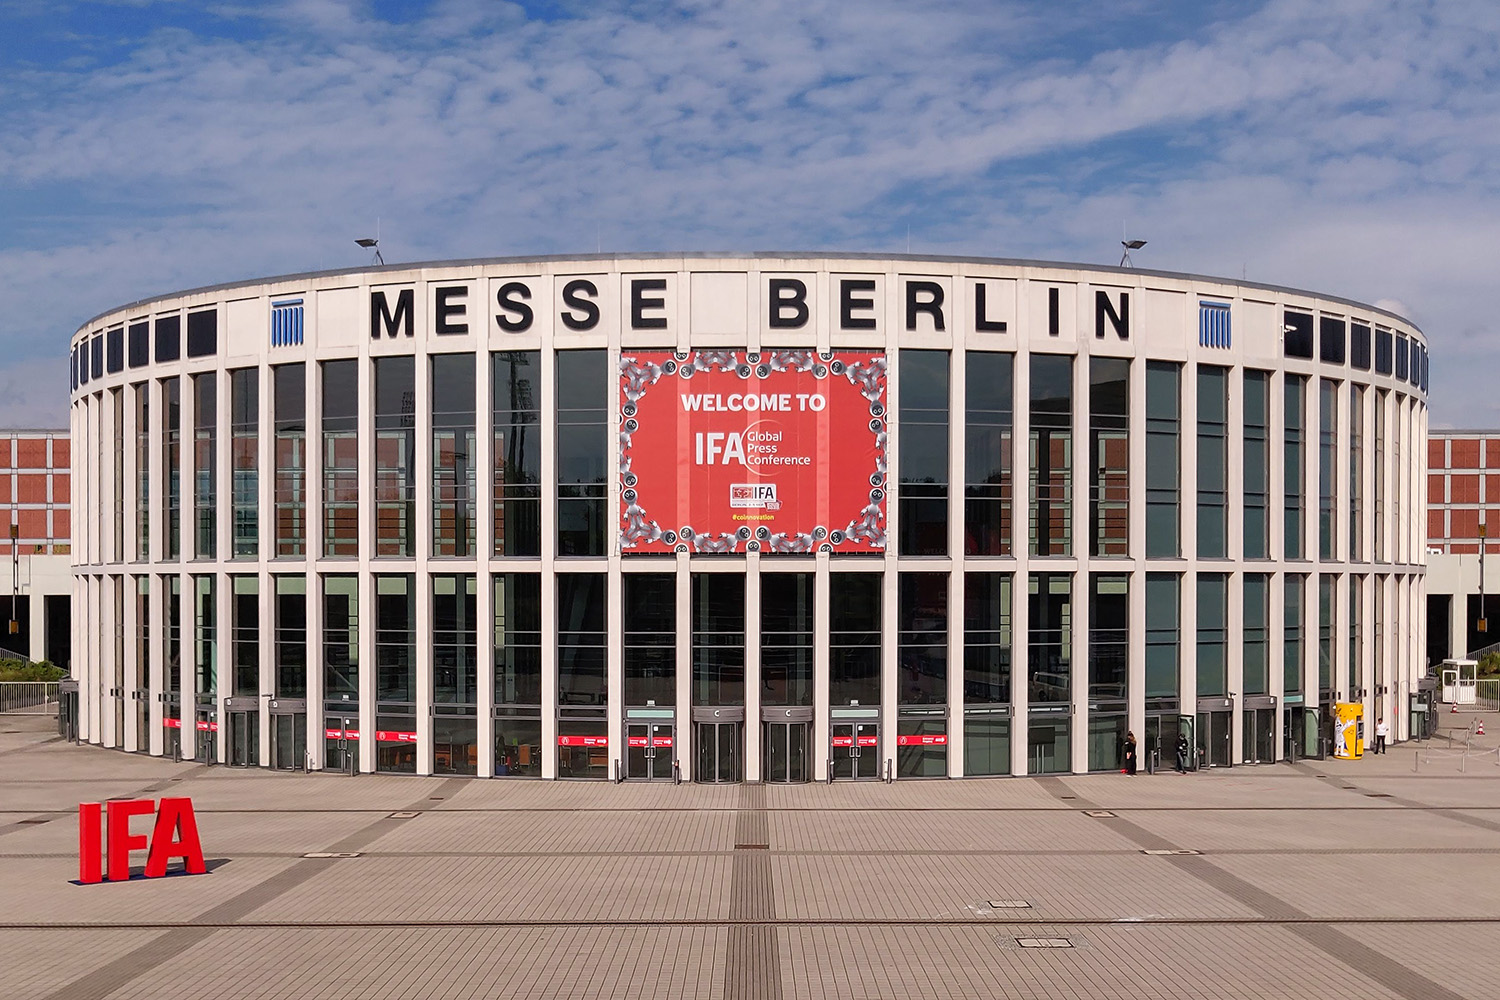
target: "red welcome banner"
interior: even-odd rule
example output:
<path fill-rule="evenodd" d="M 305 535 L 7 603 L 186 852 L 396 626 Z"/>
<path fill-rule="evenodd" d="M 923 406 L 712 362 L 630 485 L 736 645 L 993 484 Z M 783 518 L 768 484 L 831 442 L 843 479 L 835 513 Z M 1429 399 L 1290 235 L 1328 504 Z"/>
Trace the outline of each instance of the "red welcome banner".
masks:
<path fill-rule="evenodd" d="M 621 547 L 624 552 L 730 553 L 754 549 L 778 553 L 882 551 L 885 547 L 887 468 L 886 359 L 883 354 L 786 350 L 757 353 L 702 351 L 691 353 L 627 352 L 621 357 L 620 408 Z"/>

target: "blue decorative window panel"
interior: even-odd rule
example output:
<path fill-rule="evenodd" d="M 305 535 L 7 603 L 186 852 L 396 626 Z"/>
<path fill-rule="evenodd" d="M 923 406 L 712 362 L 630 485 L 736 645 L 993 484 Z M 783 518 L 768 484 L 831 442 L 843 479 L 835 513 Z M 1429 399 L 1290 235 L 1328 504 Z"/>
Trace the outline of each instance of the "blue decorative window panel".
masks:
<path fill-rule="evenodd" d="M 1231 347 L 1231 316 L 1229 303 L 1205 301 L 1200 301 L 1200 346 L 1227 349 Z"/>
<path fill-rule="evenodd" d="M 272 301 L 271 318 L 271 347 L 302 345 L 304 340 L 304 307 L 302 298 Z"/>

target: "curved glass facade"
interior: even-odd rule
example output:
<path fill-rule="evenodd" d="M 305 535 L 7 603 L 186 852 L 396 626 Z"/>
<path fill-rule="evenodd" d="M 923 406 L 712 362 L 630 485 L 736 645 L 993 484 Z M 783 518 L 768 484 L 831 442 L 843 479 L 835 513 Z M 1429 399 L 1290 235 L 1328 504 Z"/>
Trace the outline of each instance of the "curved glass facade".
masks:
<path fill-rule="evenodd" d="M 71 348 L 74 632 L 83 736 L 100 745 L 253 766 L 489 776 L 733 782 L 1025 775 L 1119 769 L 1127 732 L 1169 763 L 1180 733 L 1215 767 L 1322 753 L 1333 702 L 1358 701 L 1403 739 L 1423 651 L 1427 351 L 1423 334 L 1397 315 L 1326 296 L 1181 274 L 969 258 L 624 257 L 459 262 L 269 279 L 163 297 L 102 315 L 75 334 Z M 783 372 L 808 379 L 814 394 L 687 394 L 697 409 L 810 406 L 809 485 L 800 492 L 748 471 L 786 441 L 698 433 L 682 411 L 675 434 L 644 436 L 646 394 L 728 378 L 771 380 Z M 700 503 L 712 464 L 734 465 L 734 529 L 717 535 L 647 502 L 646 466 L 675 468 L 677 494 Z M 815 412 L 853 385 L 859 436 Z M 763 525 L 817 509 L 818 528 L 793 537 Z M 876 466 L 862 465 L 839 465 L 847 451 L 872 446 Z M 102 350 L 128 329 L 130 351 Z M 863 509 L 836 508 L 851 487 Z"/>

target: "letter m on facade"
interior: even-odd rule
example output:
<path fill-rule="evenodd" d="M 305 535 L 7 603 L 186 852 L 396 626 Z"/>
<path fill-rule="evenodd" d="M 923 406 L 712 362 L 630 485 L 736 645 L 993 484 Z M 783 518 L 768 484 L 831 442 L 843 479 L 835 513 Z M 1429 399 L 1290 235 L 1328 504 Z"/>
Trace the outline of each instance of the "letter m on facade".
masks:
<path fill-rule="evenodd" d="M 1206 347 L 1227 349 L 1231 347 L 1231 314 L 1229 302 L 1200 301 L 1200 346 Z"/>
<path fill-rule="evenodd" d="M 398 335 L 398 329 L 408 337 L 414 337 L 414 289 L 406 288 L 396 293 L 396 304 L 393 312 L 391 308 L 385 290 L 372 290 L 370 306 L 370 334 L 372 339 L 379 339 L 383 330 L 386 335 L 393 338 Z"/>

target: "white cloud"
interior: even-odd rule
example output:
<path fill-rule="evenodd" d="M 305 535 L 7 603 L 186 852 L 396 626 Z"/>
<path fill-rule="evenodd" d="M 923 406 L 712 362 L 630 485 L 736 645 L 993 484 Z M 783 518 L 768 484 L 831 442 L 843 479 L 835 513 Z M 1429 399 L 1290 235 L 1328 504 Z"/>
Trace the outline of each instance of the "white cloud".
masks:
<path fill-rule="evenodd" d="M 1151 241 L 1139 265 L 1210 272 L 1409 303 L 1434 341 L 1434 372 L 1454 388 L 1433 403 L 1459 421 L 1497 349 L 1483 294 L 1497 241 L 1500 98 L 1488 82 L 1500 66 L 1500 14 L 1488 2 L 1274 2 L 1209 23 L 1187 19 L 1199 9 L 1141 2 L 1100 15 L 1096 4 L 751 2 L 689 3 L 648 21 L 623 4 L 584 5 L 562 20 L 528 20 L 516 5 L 444 0 L 416 25 L 381 24 L 362 2 L 296 1 L 230 9 L 246 40 L 167 29 L 131 43 L 125 63 L 100 70 L 0 71 L 0 188 L 36 193 L 43 206 L 0 240 L 0 310 L 14 355 L 61 354 L 72 325 L 120 301 L 213 281 L 363 262 L 350 240 L 380 221 L 389 259 L 546 252 L 682 248 L 903 250 L 910 222 L 914 249 L 1115 261 L 1120 221 Z"/>

